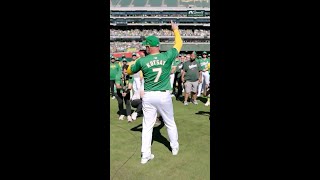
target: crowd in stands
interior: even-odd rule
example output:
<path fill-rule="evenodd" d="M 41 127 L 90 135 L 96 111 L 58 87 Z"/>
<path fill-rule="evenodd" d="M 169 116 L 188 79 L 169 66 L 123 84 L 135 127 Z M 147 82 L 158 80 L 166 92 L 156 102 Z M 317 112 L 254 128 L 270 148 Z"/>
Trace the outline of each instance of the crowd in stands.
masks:
<path fill-rule="evenodd" d="M 172 30 L 166 29 L 159 29 L 161 30 L 155 29 L 150 30 L 148 29 L 141 30 L 139 29 L 122 30 L 114 29 L 110 29 L 110 35 L 113 36 L 148 36 L 152 35 L 159 36 L 174 36 Z M 181 36 L 210 36 L 210 30 L 196 29 L 195 30 L 189 29 L 180 29 Z"/>
<path fill-rule="evenodd" d="M 110 42 L 110 51 L 111 53 L 120 52 L 126 52 L 128 48 L 135 48 L 144 50 L 145 48 L 146 47 L 142 46 L 141 42 L 137 41 L 124 42 L 118 41 L 113 41 L 115 42 Z M 210 40 L 197 39 L 187 40 L 189 39 L 184 39 L 183 42 L 186 43 L 210 43 Z M 173 43 L 173 40 L 163 40 L 160 42 L 165 43 Z"/>
<path fill-rule="evenodd" d="M 117 41 L 115 42 L 110 42 L 110 51 L 111 53 L 118 52 L 126 52 L 128 48 L 131 48 L 144 49 L 144 46 L 142 46 L 141 42 L 135 41 L 125 42 L 121 42 Z"/>
<path fill-rule="evenodd" d="M 161 15 L 157 14 L 125 14 L 121 15 L 117 14 L 112 14 L 111 17 L 187 17 L 187 13 L 183 14 L 165 14 Z M 210 17 L 209 15 L 205 17 Z"/>

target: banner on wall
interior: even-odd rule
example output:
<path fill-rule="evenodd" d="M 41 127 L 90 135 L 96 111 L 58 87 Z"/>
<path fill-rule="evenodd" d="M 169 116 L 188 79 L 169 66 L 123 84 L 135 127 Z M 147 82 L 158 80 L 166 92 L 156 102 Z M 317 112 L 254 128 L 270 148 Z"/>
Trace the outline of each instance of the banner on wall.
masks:
<path fill-rule="evenodd" d="M 125 51 L 130 52 L 136 52 L 138 50 L 135 48 L 127 48 L 127 50 Z"/>

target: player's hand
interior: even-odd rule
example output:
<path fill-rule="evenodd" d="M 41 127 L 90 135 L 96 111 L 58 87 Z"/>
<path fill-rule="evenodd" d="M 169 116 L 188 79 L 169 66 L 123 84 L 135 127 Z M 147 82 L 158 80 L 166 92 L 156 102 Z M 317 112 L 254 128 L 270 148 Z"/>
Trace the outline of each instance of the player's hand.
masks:
<path fill-rule="evenodd" d="M 178 30 L 179 29 L 177 24 L 175 23 L 171 20 L 171 26 L 173 31 L 176 30 Z"/>
<path fill-rule="evenodd" d="M 181 79 L 183 83 L 185 82 L 183 77 L 182 79 Z"/>
<path fill-rule="evenodd" d="M 202 83 L 202 79 L 199 79 L 199 83 Z"/>

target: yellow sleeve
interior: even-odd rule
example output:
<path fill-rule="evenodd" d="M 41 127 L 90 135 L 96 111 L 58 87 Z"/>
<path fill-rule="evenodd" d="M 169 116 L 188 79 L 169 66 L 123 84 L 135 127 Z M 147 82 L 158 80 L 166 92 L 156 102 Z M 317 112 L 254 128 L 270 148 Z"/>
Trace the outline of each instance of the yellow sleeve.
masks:
<path fill-rule="evenodd" d="M 210 68 L 210 63 L 208 63 L 206 70 L 209 70 Z"/>
<path fill-rule="evenodd" d="M 175 43 L 173 47 L 177 49 L 178 53 L 181 51 L 182 45 L 182 38 L 181 38 L 179 30 L 174 30 L 175 42 Z"/>
<path fill-rule="evenodd" d="M 141 70 L 140 73 L 140 78 L 143 78 L 143 74 Z"/>
<path fill-rule="evenodd" d="M 131 70 L 131 65 L 132 67 L 133 63 L 134 65 L 137 60 L 133 61 L 132 61 L 128 63 L 127 73 L 128 75 L 132 75 L 133 74 Z"/>

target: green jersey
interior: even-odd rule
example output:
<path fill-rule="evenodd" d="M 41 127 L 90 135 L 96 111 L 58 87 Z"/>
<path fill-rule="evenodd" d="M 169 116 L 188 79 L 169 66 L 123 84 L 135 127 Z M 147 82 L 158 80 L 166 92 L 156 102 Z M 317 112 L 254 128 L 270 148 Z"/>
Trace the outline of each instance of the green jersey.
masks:
<path fill-rule="evenodd" d="M 119 71 L 121 71 L 121 69 L 118 63 L 114 63 L 110 62 L 110 80 L 115 80 L 116 76 Z"/>
<path fill-rule="evenodd" d="M 207 66 L 209 62 L 210 64 L 210 59 L 206 58 L 206 59 L 203 58 L 198 61 L 200 64 L 203 71 L 206 71 L 207 70 Z"/>
<path fill-rule="evenodd" d="M 199 71 L 203 70 L 202 69 L 199 62 L 195 61 L 197 60 L 191 61 L 191 60 L 184 63 L 183 64 L 183 69 L 185 73 L 184 80 L 187 81 L 194 82 L 198 80 L 199 80 Z"/>
<path fill-rule="evenodd" d="M 122 93 L 125 88 L 126 90 L 129 84 L 133 84 L 133 80 L 132 76 L 126 76 L 126 79 L 124 79 L 124 76 L 122 72 L 120 71 L 119 71 L 116 76 L 115 81 L 115 83 L 121 86 L 122 88 L 121 90 L 120 88 L 120 93 Z"/>
<path fill-rule="evenodd" d="M 132 65 L 130 69 L 131 69 L 132 73 L 135 73 L 141 70 L 143 74 L 144 80 L 144 90 L 147 91 L 152 91 L 171 90 L 170 79 L 170 74 L 172 66 L 172 64 L 178 53 L 177 49 L 173 48 L 172 48 L 166 52 L 163 53 L 153 54 L 147 56 L 136 60 L 136 63 Z"/>

